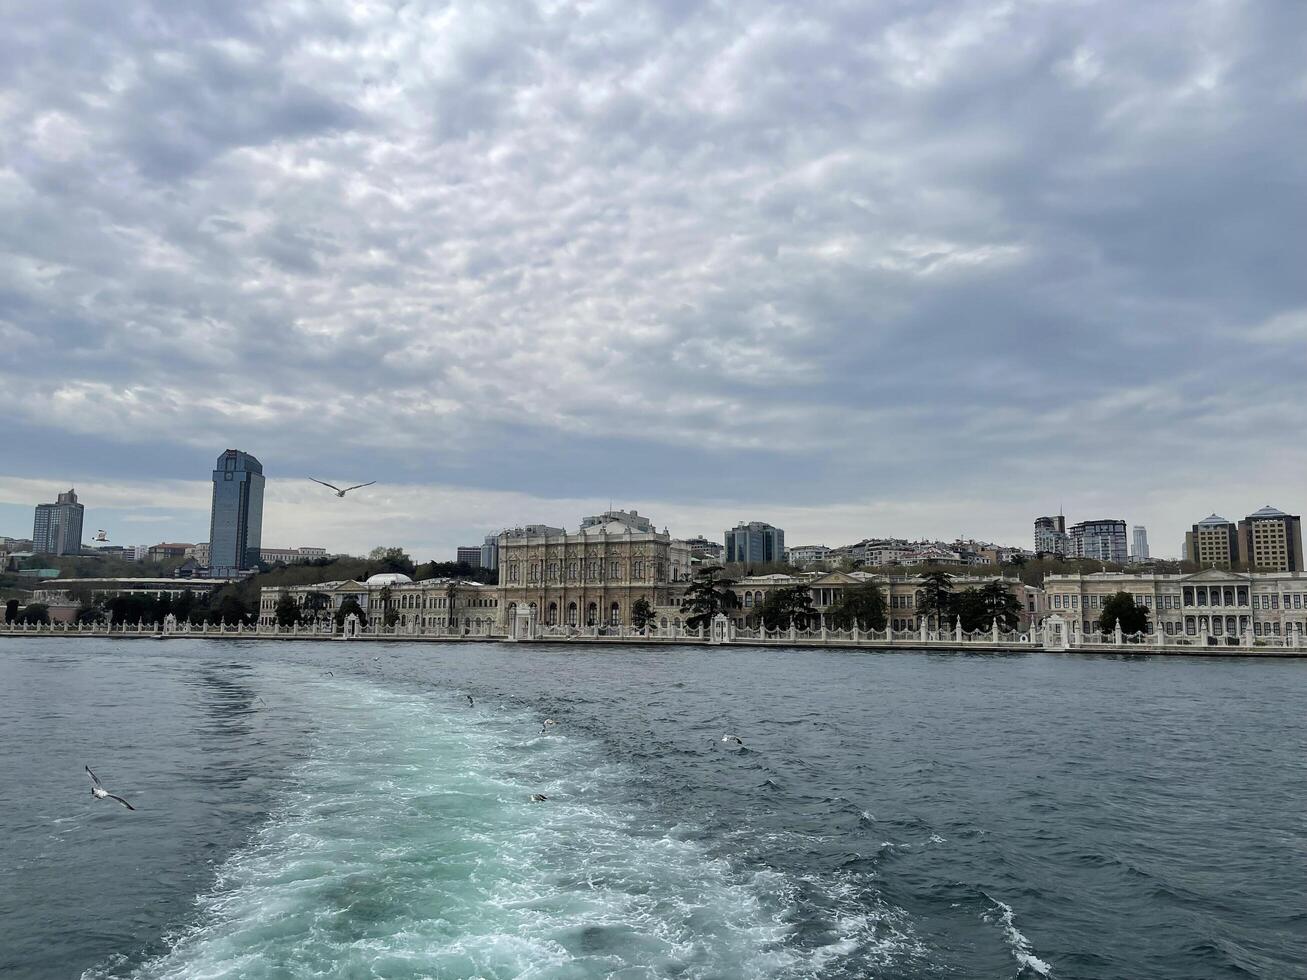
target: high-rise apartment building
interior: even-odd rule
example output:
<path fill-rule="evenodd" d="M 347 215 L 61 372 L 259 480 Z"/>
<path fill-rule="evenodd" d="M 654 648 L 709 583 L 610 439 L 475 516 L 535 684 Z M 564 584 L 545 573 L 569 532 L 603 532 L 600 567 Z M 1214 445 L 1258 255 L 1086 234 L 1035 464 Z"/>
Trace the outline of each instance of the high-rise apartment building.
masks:
<path fill-rule="evenodd" d="M 762 522 L 742 522 L 735 527 L 725 532 L 724 552 L 726 562 L 755 563 L 783 562 L 785 549 L 783 530 Z"/>
<path fill-rule="evenodd" d="M 468 565 L 473 568 L 481 568 L 482 546 L 458 546 L 456 549 L 456 562 Z"/>
<path fill-rule="evenodd" d="M 79 502 L 75 490 L 71 489 L 65 493 L 59 493 L 54 504 L 39 504 L 35 509 L 32 551 L 37 554 L 68 555 L 80 555 L 84 512 L 84 506 Z"/>
<path fill-rule="evenodd" d="M 687 539 L 685 543 L 689 546 L 692 557 L 701 561 L 714 562 L 722 561 L 724 553 L 724 547 L 721 543 L 710 540 L 700 535 L 692 538 Z"/>
<path fill-rule="evenodd" d="M 260 462 L 254 456 L 232 449 L 224 452 L 217 460 L 213 474 L 209 566 L 211 575 L 219 576 L 257 567 L 260 557 L 262 512 L 265 480 Z"/>
<path fill-rule="evenodd" d="M 1068 556 L 1124 564 L 1128 559 L 1126 521 L 1106 519 L 1080 522 L 1072 526 L 1069 532 Z"/>
<path fill-rule="evenodd" d="M 1133 559 L 1138 561 L 1147 560 L 1150 558 L 1146 527 L 1142 526 L 1134 526 L 1132 530 L 1132 555 Z"/>
<path fill-rule="evenodd" d="M 1303 551 L 1300 518 L 1283 512 L 1269 505 L 1239 521 L 1238 532 L 1240 559 L 1249 569 L 1259 571 L 1304 571 Z"/>
<path fill-rule="evenodd" d="M 498 534 L 486 535 L 480 550 L 480 568 L 494 570 L 498 569 Z"/>
<path fill-rule="evenodd" d="M 1185 558 L 1203 568 L 1233 569 L 1240 560 L 1238 536 L 1235 524 L 1215 514 L 1211 515 L 1192 526 L 1185 539 Z"/>
<path fill-rule="evenodd" d="M 1066 532 L 1065 516 L 1061 515 L 1040 517 L 1034 522 L 1035 552 L 1039 554 L 1046 554 L 1064 556 L 1068 554 L 1069 546 L 1069 538 Z"/>

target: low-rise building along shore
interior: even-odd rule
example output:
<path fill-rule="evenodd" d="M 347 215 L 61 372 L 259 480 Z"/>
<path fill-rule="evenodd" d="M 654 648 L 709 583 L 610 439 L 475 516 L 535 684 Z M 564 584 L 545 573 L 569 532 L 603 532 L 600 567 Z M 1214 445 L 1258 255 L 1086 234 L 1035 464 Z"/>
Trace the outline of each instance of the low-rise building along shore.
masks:
<path fill-rule="evenodd" d="M 416 581 L 404 574 L 385 573 L 372 576 L 365 581 L 346 580 L 304 585 L 262 588 L 257 621 L 261 627 L 276 625 L 276 606 L 283 592 L 293 598 L 302 617 L 309 620 L 334 618 L 346 601 L 352 598 L 364 613 L 364 625 L 370 632 L 385 627 L 388 612 L 394 612 L 394 626 L 402 632 L 435 632 L 486 635 L 502 632 L 497 587 L 460 579 L 435 579 Z"/>
<path fill-rule="evenodd" d="M 1048 615 L 1059 615 L 1081 633 L 1096 632 L 1105 600 L 1118 592 L 1126 592 L 1149 611 L 1150 632 L 1217 643 L 1236 643 L 1245 636 L 1271 639 L 1292 636 L 1301 639 L 1307 632 L 1307 572 L 1240 572 L 1213 568 L 1190 574 L 1170 574 L 1109 572 L 1049 575 L 1044 581 Z"/>

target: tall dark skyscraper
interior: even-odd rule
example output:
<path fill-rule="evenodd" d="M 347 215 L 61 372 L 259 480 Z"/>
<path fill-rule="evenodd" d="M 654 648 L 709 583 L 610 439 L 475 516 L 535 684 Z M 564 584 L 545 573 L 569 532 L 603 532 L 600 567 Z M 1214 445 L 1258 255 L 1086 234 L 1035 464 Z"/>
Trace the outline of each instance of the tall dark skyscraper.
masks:
<path fill-rule="evenodd" d="M 67 492 L 57 494 L 57 503 L 36 505 L 33 535 L 33 551 L 38 554 L 67 555 L 79 555 L 81 548 L 84 507 L 78 501 L 75 491 L 71 489 Z"/>
<path fill-rule="evenodd" d="M 261 524 L 265 480 L 260 462 L 253 456 L 237 450 L 227 450 L 217 460 L 213 475 L 209 565 L 212 575 L 224 575 L 258 566 L 261 543 Z"/>

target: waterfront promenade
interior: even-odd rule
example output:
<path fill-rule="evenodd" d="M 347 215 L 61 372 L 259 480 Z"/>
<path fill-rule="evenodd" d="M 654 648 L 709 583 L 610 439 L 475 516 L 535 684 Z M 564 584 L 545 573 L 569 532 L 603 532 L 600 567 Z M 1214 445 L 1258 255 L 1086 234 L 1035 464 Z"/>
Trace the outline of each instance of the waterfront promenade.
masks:
<path fill-rule="evenodd" d="M 709 629 L 539 626 L 533 623 L 518 623 L 516 629 L 498 628 L 452 632 L 397 627 L 368 630 L 349 622 L 342 631 L 331 624 L 301 625 L 296 627 L 169 624 L 163 628 L 150 624 L 0 624 L 0 636 L 40 638 L 103 638 L 129 640 L 199 639 L 294 642 L 332 640 L 370 643 L 491 643 L 714 646 L 752 646 L 886 650 L 945 650 L 957 652 L 1020 652 L 1251 657 L 1307 657 L 1307 646 L 1242 639 L 1238 644 L 1210 642 L 1210 637 L 1179 638 L 1158 634 L 1076 634 L 1053 622 L 1025 631 L 988 630 L 969 632 L 960 629 L 930 630 L 743 629 L 721 619 Z"/>

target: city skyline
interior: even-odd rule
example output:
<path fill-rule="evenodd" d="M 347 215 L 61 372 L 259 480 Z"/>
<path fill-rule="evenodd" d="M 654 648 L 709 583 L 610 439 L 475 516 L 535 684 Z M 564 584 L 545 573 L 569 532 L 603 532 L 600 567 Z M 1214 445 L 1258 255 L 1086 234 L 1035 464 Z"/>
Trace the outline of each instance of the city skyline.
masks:
<path fill-rule="evenodd" d="M 1065 5 L 917 4 L 872 10 L 630 7 L 517 14 L 495 5 L 452 5 L 441 17 L 329 5 L 317 13 L 168 8 L 103 24 L 52 15 L 3 45 L 12 80 L 3 105 L 8 268 L 0 300 L 0 399 L 17 453 L 7 460 L 0 526 L 22 532 L 11 509 L 68 484 L 137 498 L 121 515 L 184 538 L 182 523 L 215 447 L 240 444 L 267 461 L 283 507 L 304 506 L 307 526 L 333 526 L 339 513 L 292 482 L 302 477 L 379 479 L 381 509 L 439 500 L 452 530 L 427 541 L 370 514 L 366 534 L 341 533 L 333 548 L 389 539 L 444 553 L 509 516 L 550 521 L 618 499 L 705 534 L 758 515 L 803 540 L 833 539 L 839 530 L 1022 541 L 1035 514 L 1112 515 L 1147 526 L 1157 554 L 1174 554 L 1195 518 L 1277 502 L 1292 509 L 1307 483 L 1307 453 L 1276 438 L 1301 396 L 1295 364 L 1307 346 L 1307 295 L 1293 258 L 1304 197 L 1298 105 L 1300 8 L 1162 2 L 1142 18 Z M 483 498 L 506 494 L 529 503 L 480 520 Z M 1223 367 L 1236 344 L 1249 385 L 1231 385 Z M 1256 502 L 1246 468 L 1223 465 L 1233 449 L 1258 464 Z M 622 37 L 598 57 L 581 36 Z M 438 58 L 395 58 L 390 40 Z M 13 479 L 39 482 L 41 494 L 14 495 Z"/>

